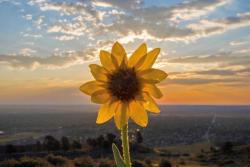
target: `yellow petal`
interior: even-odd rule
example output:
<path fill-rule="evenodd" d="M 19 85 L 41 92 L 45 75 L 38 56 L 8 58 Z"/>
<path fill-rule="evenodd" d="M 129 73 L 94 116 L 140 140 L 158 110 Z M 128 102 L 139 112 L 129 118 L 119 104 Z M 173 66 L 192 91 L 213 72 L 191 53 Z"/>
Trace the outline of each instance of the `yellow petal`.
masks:
<path fill-rule="evenodd" d="M 126 59 L 127 59 L 125 50 L 121 44 L 117 42 L 113 45 L 112 50 L 112 56 L 114 56 L 110 58 L 113 58 L 113 63 L 118 65 L 119 66 L 121 65 L 122 61 L 126 61 Z"/>
<path fill-rule="evenodd" d="M 156 48 L 152 50 L 153 51 L 148 52 L 145 60 L 143 64 L 143 66 L 142 64 L 139 68 L 139 70 L 144 70 L 152 67 L 152 66 L 157 58 L 158 55 L 160 51 L 160 48 Z"/>
<path fill-rule="evenodd" d="M 105 90 L 101 90 L 94 92 L 91 96 L 91 101 L 95 103 L 102 104 L 106 103 L 109 99 L 110 97 L 109 93 Z"/>
<path fill-rule="evenodd" d="M 94 78 L 98 81 L 102 81 L 106 82 L 108 79 L 107 74 L 108 74 L 106 70 L 104 70 L 106 69 L 96 64 L 90 64 L 89 66 L 91 70 L 91 72 Z"/>
<path fill-rule="evenodd" d="M 113 100 L 109 100 L 109 101 L 102 105 L 98 112 L 98 114 L 96 122 L 97 124 L 101 124 L 106 122 L 111 119 L 114 115 L 118 105 L 118 102 Z"/>
<path fill-rule="evenodd" d="M 128 63 L 129 67 L 134 67 L 143 57 L 144 56 L 147 54 L 147 47 L 145 43 L 143 43 L 143 44 L 139 46 L 136 50 L 131 56 L 129 59 Z"/>
<path fill-rule="evenodd" d="M 132 120 L 137 124 L 143 127 L 146 127 L 148 123 L 148 115 L 146 111 L 140 103 L 139 101 L 134 100 L 129 103 L 129 113 Z"/>
<path fill-rule="evenodd" d="M 153 84 L 146 84 L 146 82 L 143 86 L 143 91 L 147 92 L 151 95 L 156 98 L 161 98 L 163 96 L 160 90 Z"/>
<path fill-rule="evenodd" d="M 84 84 L 80 86 L 80 90 L 85 93 L 85 94 L 90 95 L 99 90 L 105 89 L 103 88 L 105 87 L 101 86 L 101 84 L 96 81 L 90 81 L 88 82 L 87 82 Z"/>
<path fill-rule="evenodd" d="M 158 83 L 165 79 L 168 75 L 163 71 L 158 69 L 154 69 L 152 68 L 150 69 L 149 69 L 139 72 L 139 76 L 143 79 L 149 81 L 153 83 Z"/>
<path fill-rule="evenodd" d="M 115 67 L 112 60 L 111 55 L 109 52 L 102 50 L 100 52 L 99 58 L 100 56 L 101 65 L 102 63 L 103 67 L 110 71 L 114 70 L 115 68 Z"/>
<path fill-rule="evenodd" d="M 149 111 L 155 113 L 159 113 L 160 111 L 159 107 L 158 106 L 152 97 L 147 93 L 143 93 L 144 102 L 143 103 L 144 108 Z"/>
<path fill-rule="evenodd" d="M 117 128 L 120 129 L 125 125 L 128 123 L 129 114 L 127 113 L 129 113 L 128 109 L 128 105 L 127 103 L 119 102 L 117 109 L 115 113 L 114 120 Z"/>

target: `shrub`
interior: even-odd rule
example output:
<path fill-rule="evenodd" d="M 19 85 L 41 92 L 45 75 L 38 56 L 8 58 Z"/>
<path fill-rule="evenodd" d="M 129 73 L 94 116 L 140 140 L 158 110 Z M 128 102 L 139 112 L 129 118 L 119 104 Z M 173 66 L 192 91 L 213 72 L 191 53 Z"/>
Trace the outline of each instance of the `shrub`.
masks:
<path fill-rule="evenodd" d="M 19 162 L 13 159 L 9 159 L 11 160 L 5 160 L 1 162 L 0 161 L 0 166 L 3 167 L 15 167 L 18 163 Z"/>
<path fill-rule="evenodd" d="M 231 153 L 233 150 L 233 143 L 228 141 L 224 143 L 223 142 L 221 149 L 223 153 Z"/>
<path fill-rule="evenodd" d="M 153 166 L 152 165 L 152 163 L 151 159 L 147 158 L 146 157 L 145 162 L 149 167 Z"/>
<path fill-rule="evenodd" d="M 48 167 L 50 166 L 47 161 L 45 161 L 42 159 L 38 158 L 34 159 L 29 157 L 24 157 L 20 159 L 18 163 L 15 167 Z"/>
<path fill-rule="evenodd" d="M 109 160 L 100 160 L 100 162 L 98 166 L 99 167 L 111 167 L 114 165 L 110 163 Z"/>
<path fill-rule="evenodd" d="M 171 163 L 167 160 L 166 159 L 162 159 L 160 162 L 159 167 L 172 167 Z"/>
<path fill-rule="evenodd" d="M 134 160 L 132 164 L 133 167 L 145 167 L 146 165 L 145 166 L 144 162 L 138 160 Z"/>
<path fill-rule="evenodd" d="M 83 157 L 79 158 L 76 158 L 74 161 L 75 167 L 94 167 L 94 163 L 92 158 L 90 157 Z"/>
<path fill-rule="evenodd" d="M 66 164 L 67 164 L 68 159 L 67 159 L 64 157 L 60 156 L 56 156 L 52 154 L 51 154 L 46 157 L 47 161 L 53 165 L 58 166 L 62 166 Z"/>
<path fill-rule="evenodd" d="M 17 150 L 15 146 L 11 144 L 7 144 L 5 150 L 6 153 L 8 154 L 15 153 Z"/>

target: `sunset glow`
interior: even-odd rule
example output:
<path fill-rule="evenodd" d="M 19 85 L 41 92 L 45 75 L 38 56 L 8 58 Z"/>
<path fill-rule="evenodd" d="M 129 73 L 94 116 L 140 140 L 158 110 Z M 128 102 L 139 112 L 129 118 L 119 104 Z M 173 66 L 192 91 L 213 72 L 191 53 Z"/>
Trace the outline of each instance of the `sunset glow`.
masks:
<path fill-rule="evenodd" d="M 90 104 L 90 99 L 79 91 L 79 86 L 86 81 L 93 79 L 88 68 L 88 64 L 100 64 L 98 60 L 100 50 L 110 51 L 113 43 L 118 40 L 125 48 L 129 56 L 141 43 L 146 42 L 149 49 L 160 47 L 161 51 L 155 66 L 167 72 L 169 76 L 164 82 L 158 85 L 163 90 L 164 97 L 157 102 L 161 104 L 250 104 L 250 2 L 242 0 L 197 0 L 183 1 L 179 0 L 163 1 L 128 1 L 104 0 L 86 1 L 70 0 L 63 2 L 55 0 L 27 0 L 23 1 L 13 0 L 0 0 L 0 18 L 1 22 L 0 33 L 0 104 Z"/>

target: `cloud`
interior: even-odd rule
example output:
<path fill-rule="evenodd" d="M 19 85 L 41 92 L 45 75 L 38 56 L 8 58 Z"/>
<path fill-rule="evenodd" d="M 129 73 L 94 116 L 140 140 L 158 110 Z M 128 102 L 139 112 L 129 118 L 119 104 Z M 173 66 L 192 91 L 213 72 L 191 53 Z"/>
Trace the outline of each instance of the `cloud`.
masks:
<path fill-rule="evenodd" d="M 28 15 L 24 15 L 23 18 L 27 20 L 32 20 L 32 15 L 30 14 L 26 14 Z"/>
<path fill-rule="evenodd" d="M 75 37 L 73 36 L 61 35 L 63 36 L 58 36 L 54 38 L 58 40 L 61 41 L 67 41 L 75 39 Z"/>
<path fill-rule="evenodd" d="M 85 34 L 87 30 L 87 29 L 83 22 L 76 22 L 74 23 L 62 23 L 49 27 L 47 31 L 49 33 L 60 33 L 69 35 L 74 36 L 81 36 Z"/>
<path fill-rule="evenodd" d="M 111 44 L 113 44 L 113 41 L 98 40 L 95 46 L 90 46 L 84 49 L 77 51 L 72 50 L 59 52 L 58 48 L 55 49 L 53 54 L 49 56 L 45 57 L 33 55 L 36 54 L 35 50 L 34 50 L 27 48 L 22 49 L 21 51 L 26 52 L 26 56 L 25 54 L 10 54 L 8 55 L 4 54 L 0 54 L 0 64 L 2 64 L 13 69 L 36 69 L 40 67 L 43 67 L 49 69 L 57 69 L 69 67 L 74 65 L 83 64 L 83 63 L 97 60 L 97 59 L 99 55 L 99 50 L 110 50 L 111 48 Z"/>
<path fill-rule="evenodd" d="M 213 11 L 217 8 L 228 3 L 230 1 L 228 0 L 193 0 L 191 1 L 186 1 L 170 7 L 159 7 L 155 6 L 144 8 L 140 8 L 136 10 L 132 11 L 133 12 L 135 17 L 139 17 L 145 21 L 150 20 L 158 22 L 162 21 L 172 21 L 175 23 L 182 21 L 194 19 L 201 16 L 208 14 L 208 13 Z"/>
<path fill-rule="evenodd" d="M 197 71 L 196 74 L 201 75 L 212 75 L 227 76 L 232 76 L 237 74 L 237 71 L 235 71 L 227 69 L 228 70 L 224 69 L 211 69 L 213 70 L 201 71 Z"/>
<path fill-rule="evenodd" d="M 40 34 L 34 34 L 28 33 L 24 33 L 23 36 L 24 37 L 38 38 L 42 38 L 42 35 Z"/>
<path fill-rule="evenodd" d="M 165 82 L 164 84 L 168 84 L 187 85 L 191 85 L 212 84 L 221 84 L 230 86 L 243 85 L 249 85 L 247 84 L 250 80 L 249 78 L 250 74 L 250 70 L 249 68 L 245 68 L 240 70 L 226 69 L 215 69 L 200 71 L 179 72 L 175 72 L 169 73 L 169 77 L 168 78 Z"/>
<path fill-rule="evenodd" d="M 239 41 L 235 40 L 237 41 L 231 41 L 230 44 L 232 46 L 236 46 L 243 45 L 249 43 L 246 41 Z"/>
<path fill-rule="evenodd" d="M 193 85 L 210 84 L 214 84 L 214 83 L 218 84 L 235 83 L 240 81 L 237 79 L 214 79 L 196 78 L 181 79 L 177 78 L 179 79 L 168 79 L 166 82 L 166 84 L 170 84 L 187 85 Z"/>
<path fill-rule="evenodd" d="M 44 20 L 45 16 L 40 16 L 35 20 L 33 21 L 34 25 L 39 29 L 41 29 L 41 27 L 46 25 L 46 23 L 44 23 Z"/>
<path fill-rule="evenodd" d="M 246 26 L 250 26 L 250 15 L 246 15 L 242 14 L 244 15 L 240 15 L 233 17 L 229 17 L 224 19 L 210 20 L 202 20 L 197 23 L 192 23 L 187 26 L 187 28 L 191 29 L 195 33 L 192 35 L 196 36 L 196 38 L 206 37 L 211 35 L 220 34 L 221 34 L 229 30 L 237 28 Z"/>
<path fill-rule="evenodd" d="M 25 56 L 30 56 L 38 51 L 36 51 L 36 50 L 28 48 L 24 48 L 20 50 L 19 54 Z"/>
<path fill-rule="evenodd" d="M 168 59 L 167 62 L 170 63 L 174 63 L 193 64 L 198 64 L 202 63 L 206 64 L 209 63 L 226 64 L 224 65 L 233 64 L 244 65 L 249 62 L 250 62 L 250 56 L 248 55 L 242 54 L 238 54 L 237 51 L 233 51 L 235 52 L 221 52 L 216 54 L 201 56 L 187 56 L 176 58 Z"/>
<path fill-rule="evenodd" d="M 131 40 L 138 38 L 144 34 L 147 34 L 146 38 L 160 41 L 168 40 L 169 41 L 183 41 L 185 42 L 194 41 L 198 39 L 207 37 L 218 34 L 221 34 L 229 30 L 230 30 L 246 26 L 250 26 L 250 15 L 242 15 L 244 14 L 233 17 L 230 17 L 222 19 L 210 20 L 200 20 L 200 22 L 187 24 L 184 28 L 176 25 L 172 25 L 168 22 L 164 22 L 160 19 L 154 18 L 143 20 L 143 18 L 139 18 L 135 16 L 120 16 L 118 20 L 114 23 L 110 25 L 104 27 L 109 31 L 116 32 L 122 36 L 131 36 Z"/>
<path fill-rule="evenodd" d="M 182 27 L 177 24 L 181 21 L 183 21 L 197 18 L 215 10 L 219 7 L 228 3 L 230 0 L 198 0 L 186 1 L 170 7 L 157 7 L 155 6 L 145 7 L 144 2 L 140 0 L 138 1 L 130 0 L 126 1 L 118 0 L 106 0 L 84 1 L 86 2 L 78 1 L 75 3 L 68 3 L 50 2 L 43 0 L 30 0 L 29 5 L 38 5 L 41 11 L 53 11 L 67 15 L 74 16 L 74 18 L 65 22 L 54 23 L 48 26 L 47 33 L 61 33 L 62 35 L 73 36 L 85 36 L 90 39 L 95 39 L 99 35 L 104 35 L 108 34 L 118 35 L 118 39 L 122 36 L 128 36 L 128 39 L 121 39 L 126 42 L 126 43 L 135 39 L 149 39 L 159 41 L 165 40 L 174 41 L 180 41 L 189 42 L 204 37 L 208 36 L 212 33 L 203 33 L 208 30 L 197 30 L 194 24 Z M 70 38 L 61 38 L 57 37 L 57 39 L 65 40 Z M 106 10 L 99 10 L 100 7 Z M 246 17 L 240 15 L 238 17 Z M 106 18 L 106 20 L 102 19 Z"/>
<path fill-rule="evenodd" d="M 79 1 L 74 3 L 58 2 L 49 2 L 45 0 L 30 0 L 28 4 L 31 5 L 38 5 L 41 11 L 54 11 L 59 12 L 62 14 L 69 15 L 73 15 L 80 14 L 89 18 L 93 20 L 98 19 L 99 17 L 99 12 L 95 10 L 91 4 L 92 3 L 86 2 L 88 1 L 84 2 Z"/>
<path fill-rule="evenodd" d="M 41 11 L 53 11 L 58 12 L 62 15 L 68 15 L 74 18 L 61 20 L 48 25 L 47 33 L 61 33 L 61 38 L 57 35 L 56 39 L 62 41 L 69 40 L 73 40 L 72 36 L 81 37 L 83 36 L 91 40 L 95 40 L 100 36 L 114 35 L 122 41 L 126 43 L 133 41 L 136 39 L 148 39 L 158 41 L 182 41 L 187 43 L 202 38 L 226 32 L 231 29 L 238 28 L 244 26 L 248 26 L 250 21 L 249 14 L 245 13 L 237 14 L 237 16 L 224 19 L 211 20 L 203 19 L 197 22 L 195 19 L 204 16 L 220 7 L 224 5 L 229 4 L 230 0 L 199 0 L 185 1 L 176 5 L 168 7 L 165 6 L 161 7 L 153 6 L 145 7 L 143 1 L 138 1 L 128 0 L 130 1 L 112 0 L 78 1 L 76 3 L 54 2 L 32 0 L 28 2 L 31 5 L 37 4 Z M 183 25 L 178 24 L 190 20 L 195 20 L 194 24 L 188 22 Z M 100 10 L 100 8 L 104 8 L 106 10 Z"/>
<path fill-rule="evenodd" d="M 9 67 L 16 69 L 21 69 L 26 68 L 31 69 L 35 69 L 39 67 L 43 67 L 51 69 L 58 68 L 63 68 L 78 64 L 81 64 L 87 61 L 92 61 L 96 59 L 96 50 L 91 48 L 92 49 L 88 49 L 81 51 L 72 51 L 64 52 L 60 54 L 54 54 L 50 56 L 46 57 L 31 56 L 31 55 L 27 56 L 21 55 L 0 55 L 0 64 L 3 64 Z"/>
<path fill-rule="evenodd" d="M 144 3 L 143 0 L 125 0 L 127 1 L 121 0 L 95 0 L 97 1 L 93 1 L 93 5 L 100 7 L 113 7 L 121 9 L 130 10 L 136 9 L 141 7 Z"/>

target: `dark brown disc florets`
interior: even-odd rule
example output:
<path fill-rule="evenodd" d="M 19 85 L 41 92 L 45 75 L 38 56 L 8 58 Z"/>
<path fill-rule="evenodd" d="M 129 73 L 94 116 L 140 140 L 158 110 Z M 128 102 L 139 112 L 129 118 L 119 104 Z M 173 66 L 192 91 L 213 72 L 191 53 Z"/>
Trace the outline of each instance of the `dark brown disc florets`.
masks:
<path fill-rule="evenodd" d="M 118 99 L 122 101 L 129 101 L 135 98 L 135 96 L 139 93 L 140 89 L 140 84 L 135 71 L 133 68 L 124 68 L 126 69 L 120 68 L 122 69 L 119 69 L 115 72 L 109 76 L 108 91 L 109 89 L 110 93 Z"/>

